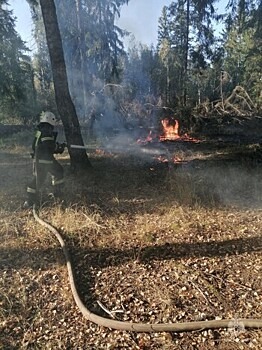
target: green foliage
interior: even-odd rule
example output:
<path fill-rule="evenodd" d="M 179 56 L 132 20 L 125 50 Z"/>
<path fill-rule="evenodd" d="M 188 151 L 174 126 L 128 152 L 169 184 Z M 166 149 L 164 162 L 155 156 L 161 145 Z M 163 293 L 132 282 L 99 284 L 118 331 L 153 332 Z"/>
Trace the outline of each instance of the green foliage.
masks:
<path fill-rule="evenodd" d="M 0 121 L 10 117 L 19 117 L 22 113 L 22 105 L 28 104 L 28 97 L 27 92 L 32 90 L 32 81 L 30 80 L 31 72 L 31 68 L 29 62 L 29 58 L 25 53 L 29 51 L 15 30 L 15 20 L 12 13 L 7 7 L 8 3 L 6 0 L 0 0 L 0 35 L 1 39 L 0 46 L 0 111 Z"/>
<path fill-rule="evenodd" d="M 33 20 L 34 24 L 34 37 L 36 44 L 37 48 L 33 56 L 33 62 L 32 62 L 34 74 L 34 84 L 36 91 L 36 114 L 43 110 L 56 110 L 55 96 L 54 92 L 53 79 L 50 61 L 49 52 L 47 45 L 46 36 L 43 20 L 42 16 L 41 9 L 38 3 L 34 1 L 28 1 L 30 5 Z"/>
<path fill-rule="evenodd" d="M 68 0 L 65 6 L 64 1 L 57 0 L 56 3 L 59 25 L 63 40 L 63 45 L 72 96 L 76 104 L 79 114 L 85 116 L 90 108 L 87 96 L 96 90 L 95 82 L 99 79 L 104 83 L 119 83 L 120 69 L 118 64 L 119 56 L 123 54 L 123 44 L 121 40 L 126 33 L 114 24 L 115 19 L 120 13 L 120 7 L 124 4 L 128 3 L 128 0 L 87 0 L 83 1 L 75 0 Z"/>
<path fill-rule="evenodd" d="M 191 81 L 198 80 L 201 71 L 207 68 L 207 63 L 212 54 L 212 46 L 214 42 L 213 30 L 211 25 L 211 21 L 214 17 L 213 0 L 199 2 L 191 0 L 178 0 L 163 8 L 162 15 L 159 20 L 158 47 L 160 57 L 163 61 L 166 71 L 164 74 L 166 75 L 166 102 L 175 106 L 184 106 L 191 101 L 195 101 L 196 97 L 188 94 L 192 85 Z"/>
<path fill-rule="evenodd" d="M 261 107 L 262 101 L 262 48 L 262 41 L 259 33 L 261 30 L 261 18 L 258 13 L 261 13 L 261 4 L 256 6 L 256 2 L 254 1 L 243 2 L 239 1 L 232 4 L 232 10 L 229 23 L 229 15 L 227 19 L 227 31 L 225 32 L 224 51 L 225 49 L 224 68 L 228 73 L 230 77 L 227 87 L 230 92 L 237 84 L 243 86 L 250 96 L 257 107 Z"/>
<path fill-rule="evenodd" d="M 224 96 L 229 96 L 236 86 L 240 85 L 245 89 L 257 107 L 261 106 L 261 92 L 262 88 L 261 69 L 262 65 L 261 58 L 261 49 L 262 45 L 261 38 L 261 3 L 254 0 L 244 1 L 230 1 L 227 8 L 227 15 L 216 15 L 214 10 L 213 1 L 177 0 L 164 7 L 159 21 L 158 42 L 158 52 L 163 65 L 162 70 L 161 93 L 166 104 L 171 107 L 180 108 L 184 106 L 190 107 L 208 101 L 213 101 L 222 98 L 221 91 L 221 83 Z M 213 20 L 225 20 L 225 29 L 223 37 L 214 38 Z M 226 76 L 221 82 L 221 71 L 225 71 Z"/>
<path fill-rule="evenodd" d="M 128 53 L 124 52 L 122 40 L 126 33 L 115 25 L 115 18 L 121 16 L 121 6 L 129 0 L 55 0 L 62 39 L 70 90 L 79 117 L 86 121 L 90 116 L 103 114 L 107 108 L 112 113 L 122 112 L 128 120 L 130 116 L 148 116 L 148 106 L 153 108 L 165 107 L 189 115 L 192 108 L 202 103 L 222 99 L 221 88 L 225 98 L 230 95 L 237 85 L 242 86 L 248 94 L 256 107 L 260 109 L 262 102 L 262 81 L 261 2 L 254 0 L 234 0 L 229 2 L 226 15 L 215 14 L 214 0 L 177 0 L 164 7 L 159 22 L 157 48 L 136 44 L 130 47 Z M 6 9 L 7 0 L 0 0 L 0 34 L 3 39 L 0 44 L 0 107 L 0 122 L 18 117 L 24 124 L 34 120 L 41 110 L 46 109 L 56 110 L 56 104 L 49 55 L 41 11 L 37 0 L 27 0 L 30 5 L 34 23 L 34 33 L 37 49 L 32 58 L 25 55 L 26 48 L 14 29 L 15 21 L 11 12 Z M 223 36 L 218 38 L 214 37 L 213 19 L 224 20 L 225 26 Z M 226 72 L 222 80 L 221 70 Z"/>

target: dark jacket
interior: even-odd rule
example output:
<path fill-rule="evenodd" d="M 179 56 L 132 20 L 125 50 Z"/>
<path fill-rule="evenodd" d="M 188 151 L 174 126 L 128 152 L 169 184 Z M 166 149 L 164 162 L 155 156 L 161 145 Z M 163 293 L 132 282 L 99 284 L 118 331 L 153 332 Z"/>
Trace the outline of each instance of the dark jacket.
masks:
<path fill-rule="evenodd" d="M 53 126 L 48 123 L 40 123 L 38 126 L 32 146 L 32 147 L 34 154 L 34 158 L 38 157 L 37 158 L 37 159 L 41 164 L 41 160 L 48 161 L 53 161 L 54 159 L 54 153 L 58 153 L 56 151 L 57 146 L 56 141 L 57 134 L 54 130 Z"/>

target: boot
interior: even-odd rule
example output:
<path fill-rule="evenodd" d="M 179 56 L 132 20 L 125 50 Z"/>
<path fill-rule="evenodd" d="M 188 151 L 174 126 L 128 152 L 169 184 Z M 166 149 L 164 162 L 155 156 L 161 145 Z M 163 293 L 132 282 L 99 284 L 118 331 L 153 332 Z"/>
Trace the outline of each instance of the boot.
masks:
<path fill-rule="evenodd" d="M 54 185 L 53 192 L 49 194 L 49 196 L 57 199 L 61 198 L 63 195 L 63 185 L 56 185 L 55 187 Z"/>
<path fill-rule="evenodd" d="M 34 203 L 32 201 L 28 200 L 26 200 L 23 204 L 23 209 L 29 209 L 33 208 Z"/>
<path fill-rule="evenodd" d="M 33 205 L 37 203 L 37 195 L 30 192 L 27 193 L 28 198 L 27 199 L 23 204 L 23 209 L 29 209 L 33 207 Z"/>

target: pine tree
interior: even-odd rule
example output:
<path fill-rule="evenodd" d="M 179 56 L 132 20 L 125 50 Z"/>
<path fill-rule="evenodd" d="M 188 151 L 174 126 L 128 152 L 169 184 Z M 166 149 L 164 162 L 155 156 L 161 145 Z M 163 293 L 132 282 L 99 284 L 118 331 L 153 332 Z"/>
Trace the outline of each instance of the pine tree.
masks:
<path fill-rule="evenodd" d="M 230 75 L 230 83 L 227 87 L 227 93 L 230 93 L 237 85 L 241 85 L 250 95 L 258 107 L 261 107 L 262 103 L 262 36 L 262 22 L 261 15 L 262 7 L 261 2 L 253 1 L 244 1 L 240 0 L 231 2 L 227 6 L 231 10 L 226 19 L 226 29 L 224 35 L 224 43 L 225 53 L 224 68 Z"/>
<path fill-rule="evenodd" d="M 68 0 L 67 4 L 60 0 L 56 0 L 59 16 L 59 25 L 62 35 L 65 58 L 69 76 L 70 85 L 70 89 L 76 103 L 77 109 L 80 116 L 86 117 L 90 112 L 90 106 L 87 105 L 91 95 L 96 91 L 96 83 L 99 79 L 102 84 L 119 82 L 120 72 L 117 59 L 124 53 L 121 39 L 125 33 L 115 25 L 115 18 L 120 15 L 120 8 L 123 4 L 128 3 L 128 0 L 81 0 Z"/>
<path fill-rule="evenodd" d="M 25 103 L 27 98 L 26 93 L 28 90 L 27 79 L 30 74 L 30 69 L 24 62 L 28 60 L 28 56 L 26 54 L 28 50 L 20 37 L 15 30 L 15 19 L 12 13 L 8 8 L 8 2 L 5 0 L 0 0 L 0 36 L 1 38 L 0 47 L 0 100 L 1 112 L 0 117 L 2 118 L 7 115 L 16 116 L 21 116 L 21 103 Z"/>
<path fill-rule="evenodd" d="M 211 48 L 214 42 L 212 23 L 215 13 L 213 5 L 214 0 L 206 0 L 201 2 L 194 0 L 177 0 L 164 9 L 161 20 L 162 24 L 162 30 L 159 35 L 158 48 L 164 41 L 168 40 L 169 45 L 172 52 L 173 60 L 169 63 L 174 66 L 177 80 L 177 93 L 179 104 L 186 107 L 188 99 L 189 73 L 193 66 L 200 69 L 205 67 L 206 61 L 212 54 Z M 166 28 L 163 31 L 163 22 Z"/>

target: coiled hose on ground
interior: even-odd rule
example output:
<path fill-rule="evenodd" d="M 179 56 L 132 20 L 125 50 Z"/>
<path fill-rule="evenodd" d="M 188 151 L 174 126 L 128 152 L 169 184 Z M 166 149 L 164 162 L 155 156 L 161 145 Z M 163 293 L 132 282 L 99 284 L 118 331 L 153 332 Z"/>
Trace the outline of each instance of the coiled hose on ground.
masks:
<path fill-rule="evenodd" d="M 75 302 L 85 318 L 90 321 L 98 325 L 114 329 L 138 332 L 183 332 L 201 330 L 209 329 L 226 328 L 232 326 L 232 319 L 199 321 L 181 323 L 161 324 L 153 324 L 135 323 L 115 320 L 102 317 L 93 313 L 86 308 L 79 296 L 75 283 L 73 269 L 69 252 L 62 237 L 57 229 L 39 217 L 36 210 L 35 205 L 33 208 L 33 214 L 36 221 L 40 224 L 45 227 L 56 236 L 63 250 L 66 261 L 70 286 Z M 244 328 L 262 328 L 262 319 L 238 319 L 236 324 Z"/>

